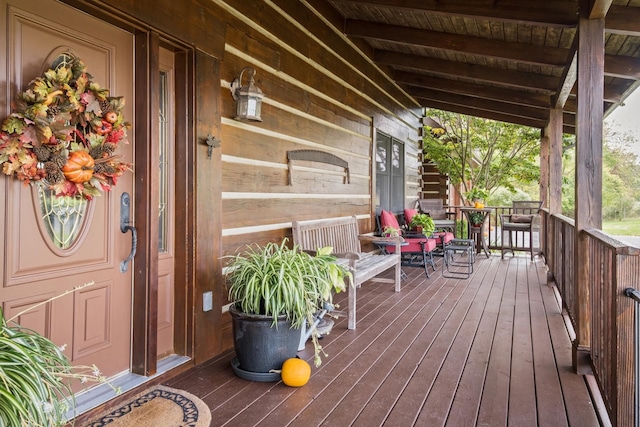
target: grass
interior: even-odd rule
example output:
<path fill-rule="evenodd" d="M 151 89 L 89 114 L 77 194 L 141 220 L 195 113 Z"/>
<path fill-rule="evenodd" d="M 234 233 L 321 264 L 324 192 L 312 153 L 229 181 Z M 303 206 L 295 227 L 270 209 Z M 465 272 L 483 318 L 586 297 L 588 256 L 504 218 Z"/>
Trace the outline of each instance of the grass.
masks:
<path fill-rule="evenodd" d="M 630 236 L 640 236 L 640 218 L 626 218 L 628 219 L 618 220 L 603 221 L 603 231 L 613 235 Z"/>

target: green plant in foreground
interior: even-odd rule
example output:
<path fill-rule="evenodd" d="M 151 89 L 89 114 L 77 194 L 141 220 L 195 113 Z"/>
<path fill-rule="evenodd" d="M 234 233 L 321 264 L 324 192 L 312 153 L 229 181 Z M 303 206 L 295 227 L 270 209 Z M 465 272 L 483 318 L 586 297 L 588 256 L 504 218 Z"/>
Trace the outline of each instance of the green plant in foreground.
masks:
<path fill-rule="evenodd" d="M 61 426 L 67 424 L 66 413 L 76 405 L 71 387 L 72 380 L 82 383 L 89 381 L 107 382 L 96 366 L 73 366 L 63 353 L 65 346 L 59 347 L 50 340 L 34 331 L 23 327 L 13 322 L 21 313 L 9 320 L 5 319 L 2 309 L 0 309 L 0 426 L 14 427 L 21 426 Z M 54 299 L 74 291 L 70 291 L 53 298 Z M 81 287 L 92 285 L 92 282 Z"/>
<path fill-rule="evenodd" d="M 416 213 L 412 218 L 409 224 L 409 226 L 413 229 L 417 227 L 421 227 L 423 234 L 428 236 L 435 231 L 435 224 L 432 218 L 428 215 L 424 213 Z"/>
<path fill-rule="evenodd" d="M 394 227 L 390 226 L 384 226 L 382 231 L 382 235 L 386 237 L 399 237 L 400 235 L 400 230 Z"/>
<path fill-rule="evenodd" d="M 465 196 L 467 201 L 478 200 L 486 200 L 488 196 L 488 192 L 481 188 L 475 187 L 465 194 Z"/>
<path fill-rule="evenodd" d="M 304 322 L 313 323 L 315 314 L 325 301 L 331 303 L 333 292 L 345 291 L 345 280 L 351 281 L 351 274 L 346 267 L 336 263 L 336 257 L 331 255 L 332 248 L 319 248 L 315 255 L 303 252 L 296 245 L 291 249 L 286 246 L 287 238 L 280 244 L 271 242 L 262 247 L 253 245 L 245 252 L 233 257 L 228 265 L 229 299 L 238 309 L 247 314 L 274 316 L 273 324 L 276 325 L 278 315 L 285 315 L 294 328 L 300 328 Z M 321 348 L 315 335 L 313 337 L 316 365 L 320 364 L 319 352 Z"/>

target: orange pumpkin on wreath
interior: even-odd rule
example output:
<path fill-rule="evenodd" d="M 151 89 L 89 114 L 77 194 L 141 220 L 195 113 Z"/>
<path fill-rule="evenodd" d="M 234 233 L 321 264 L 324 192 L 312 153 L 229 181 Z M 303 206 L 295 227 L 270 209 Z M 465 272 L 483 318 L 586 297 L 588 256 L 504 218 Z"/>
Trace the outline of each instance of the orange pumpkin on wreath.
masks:
<path fill-rule="evenodd" d="M 62 169 L 64 176 L 70 181 L 76 183 L 83 183 L 89 181 L 93 175 L 95 162 L 92 156 L 87 151 L 82 150 L 71 153 L 67 162 Z"/>

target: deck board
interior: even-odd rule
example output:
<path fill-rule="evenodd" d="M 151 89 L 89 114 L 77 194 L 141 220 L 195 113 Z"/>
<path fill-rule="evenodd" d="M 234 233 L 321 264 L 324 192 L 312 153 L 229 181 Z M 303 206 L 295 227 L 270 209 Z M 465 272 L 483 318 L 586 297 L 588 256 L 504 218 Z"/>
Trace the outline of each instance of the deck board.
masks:
<path fill-rule="evenodd" d="M 506 269 L 506 263 L 498 267 L 497 273 L 492 279 L 491 290 L 484 309 L 484 314 L 479 324 L 464 371 L 459 383 L 455 398 L 452 404 L 450 413 L 445 425 L 450 426 L 472 426 L 476 423 L 489 363 L 489 359 L 493 342 L 485 337 L 493 337 L 496 329 L 499 305 L 502 298 Z"/>
<path fill-rule="evenodd" d="M 516 282 L 516 294 L 513 332 L 511 378 L 518 377 L 517 381 L 510 381 L 508 425 L 523 425 L 527 421 L 532 422 L 537 416 L 535 398 L 535 386 L 530 325 L 529 292 L 526 270 L 525 261 L 520 258 L 515 258 L 510 261 L 518 260 L 517 267 L 518 271 Z"/>
<path fill-rule="evenodd" d="M 348 331 L 346 317 L 337 318 L 331 334 L 320 341 L 327 355 L 320 367 L 312 369 L 312 379 L 302 388 L 290 388 L 279 382 L 265 383 L 246 381 L 235 376 L 230 365 L 232 351 L 167 382 L 170 386 L 184 389 L 202 398 L 212 411 L 212 426 L 412 426 L 597 426 L 598 421 L 583 377 L 573 373 L 571 367 L 571 344 L 552 288 L 546 284 L 546 270 L 542 261 L 532 262 L 524 255 L 501 260 L 499 256 L 478 257 L 471 279 L 446 279 L 437 271 L 427 279 L 422 269 L 404 267 L 408 276 L 398 294 L 390 284 L 367 282 L 358 290 L 357 329 Z M 311 362 L 313 345 L 309 342 L 299 356 Z M 335 299 L 343 307 L 347 307 L 345 293 Z"/>

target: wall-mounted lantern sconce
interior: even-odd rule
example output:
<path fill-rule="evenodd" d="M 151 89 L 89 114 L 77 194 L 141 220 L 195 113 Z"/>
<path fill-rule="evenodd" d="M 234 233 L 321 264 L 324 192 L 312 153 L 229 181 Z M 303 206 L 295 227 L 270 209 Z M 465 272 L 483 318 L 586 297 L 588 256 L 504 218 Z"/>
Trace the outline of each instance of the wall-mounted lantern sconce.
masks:
<path fill-rule="evenodd" d="M 261 121 L 261 105 L 263 97 L 263 92 L 254 85 L 254 81 L 255 69 L 248 66 L 242 69 L 238 77 L 234 79 L 230 86 L 230 89 L 233 97 L 237 102 L 237 111 L 235 119 L 238 120 Z M 249 84 L 242 87 L 242 78 L 245 71 L 249 72 Z"/>

